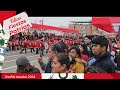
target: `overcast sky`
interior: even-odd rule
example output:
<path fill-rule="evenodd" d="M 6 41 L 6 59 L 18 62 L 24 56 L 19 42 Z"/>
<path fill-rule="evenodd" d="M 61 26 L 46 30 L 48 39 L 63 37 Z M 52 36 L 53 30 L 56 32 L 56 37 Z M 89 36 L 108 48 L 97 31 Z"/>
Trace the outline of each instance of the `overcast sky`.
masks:
<path fill-rule="evenodd" d="M 65 28 L 68 28 L 69 27 L 69 21 L 92 21 L 92 17 L 29 17 L 30 22 L 32 22 L 32 23 L 38 23 L 39 24 L 41 19 L 42 20 L 43 19 L 44 22 L 43 22 L 44 25 L 58 26 L 58 27 L 65 27 Z M 118 31 L 119 29 L 118 26 L 120 26 L 120 24 L 113 24 L 113 26 L 115 26 L 114 29 L 115 29 L 115 31 Z M 117 26 L 117 27 L 116 27 Z"/>
<path fill-rule="evenodd" d="M 69 23 L 69 21 L 91 21 L 92 17 L 29 17 L 30 21 L 34 23 L 39 23 L 39 21 L 43 19 L 44 23 L 43 24 L 45 25 L 58 26 L 58 27 L 63 26 L 68 27 Z"/>

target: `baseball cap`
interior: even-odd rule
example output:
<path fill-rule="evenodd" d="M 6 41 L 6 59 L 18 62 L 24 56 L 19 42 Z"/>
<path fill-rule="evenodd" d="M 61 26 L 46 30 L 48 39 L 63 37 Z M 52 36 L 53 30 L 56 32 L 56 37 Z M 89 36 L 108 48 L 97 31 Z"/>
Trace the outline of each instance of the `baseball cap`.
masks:
<path fill-rule="evenodd" d="M 30 63 L 28 59 L 24 56 L 19 57 L 16 61 L 16 65 L 19 66 L 24 66 L 28 63 Z"/>

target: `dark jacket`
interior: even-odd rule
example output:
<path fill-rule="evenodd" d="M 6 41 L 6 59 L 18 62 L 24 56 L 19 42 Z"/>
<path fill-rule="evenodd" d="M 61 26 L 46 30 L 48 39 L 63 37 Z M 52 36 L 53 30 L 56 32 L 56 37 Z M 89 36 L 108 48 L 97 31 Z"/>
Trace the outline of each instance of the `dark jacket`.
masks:
<path fill-rule="evenodd" d="M 51 65 L 51 61 L 50 62 L 49 60 L 47 64 L 43 63 L 39 63 L 41 67 L 45 72 L 46 73 L 51 73 L 51 69 L 52 69 Z"/>
<path fill-rule="evenodd" d="M 116 69 L 119 70 L 120 70 L 120 57 L 115 57 L 115 58 L 114 62 L 118 64 L 117 65 Z"/>
<path fill-rule="evenodd" d="M 34 68 L 28 73 L 40 73 L 40 70 L 38 68 Z"/>
<path fill-rule="evenodd" d="M 91 66 L 95 66 L 100 68 L 105 71 L 109 73 L 114 73 L 116 68 L 114 64 L 111 59 L 111 56 L 109 52 L 107 52 L 101 57 L 96 57 L 98 56 L 95 57 L 96 61 L 95 62 L 91 64 Z"/>
<path fill-rule="evenodd" d="M 89 55 L 87 56 L 91 57 L 92 55 L 92 43 L 88 43 L 90 44 L 87 44 L 88 53 Z"/>
<path fill-rule="evenodd" d="M 51 65 L 51 61 L 49 61 L 46 66 L 45 71 L 45 73 L 51 73 L 52 68 Z"/>

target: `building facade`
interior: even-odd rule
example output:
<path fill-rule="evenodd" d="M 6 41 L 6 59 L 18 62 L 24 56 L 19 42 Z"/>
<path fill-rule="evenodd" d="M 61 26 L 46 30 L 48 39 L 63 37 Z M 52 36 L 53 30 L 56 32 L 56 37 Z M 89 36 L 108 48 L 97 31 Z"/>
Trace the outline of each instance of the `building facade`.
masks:
<path fill-rule="evenodd" d="M 79 24 L 75 23 L 70 23 L 69 26 L 70 29 L 79 30 L 80 30 L 80 34 L 83 35 L 84 34 L 88 35 L 93 34 L 91 35 L 98 34 L 98 28 L 96 28 L 96 27 L 92 25 L 92 27 L 90 23 L 86 24 L 87 23 L 83 24 L 81 24 L 77 23 Z M 91 30 L 92 30 L 92 31 L 91 32 Z"/>

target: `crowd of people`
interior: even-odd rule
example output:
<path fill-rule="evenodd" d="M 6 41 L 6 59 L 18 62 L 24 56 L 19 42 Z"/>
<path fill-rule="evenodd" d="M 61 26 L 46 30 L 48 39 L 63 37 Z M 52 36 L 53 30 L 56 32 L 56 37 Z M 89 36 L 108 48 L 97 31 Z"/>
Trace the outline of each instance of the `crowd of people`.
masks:
<path fill-rule="evenodd" d="M 36 53 L 36 54 L 40 54 L 40 57 L 38 58 L 38 62 L 44 73 L 119 73 L 120 71 L 120 34 L 117 35 L 116 38 L 110 38 L 105 36 L 91 35 L 86 35 L 85 37 L 81 37 L 63 36 L 57 36 L 54 34 L 42 33 L 42 32 L 38 34 L 37 30 L 36 32 L 35 30 L 33 33 L 21 34 L 20 33 L 11 37 L 8 46 L 8 50 L 14 50 L 21 49 L 21 53 L 20 51 L 21 55 L 24 49 L 26 54 L 27 52 L 26 48 L 27 49 L 30 48 L 32 54 L 32 51 Z M 17 71 L 15 72 L 22 73 L 27 73 L 32 72 L 37 73 L 41 73 L 41 71 L 30 64 L 29 60 L 25 57 L 21 56 L 23 57 L 19 57 L 16 62 L 17 66 Z M 45 49 L 49 59 L 47 64 L 45 64 L 43 59 L 42 56 L 43 54 L 44 56 Z M 15 44 L 13 43 L 16 42 Z M 38 52 L 40 51 L 41 53 Z"/>

